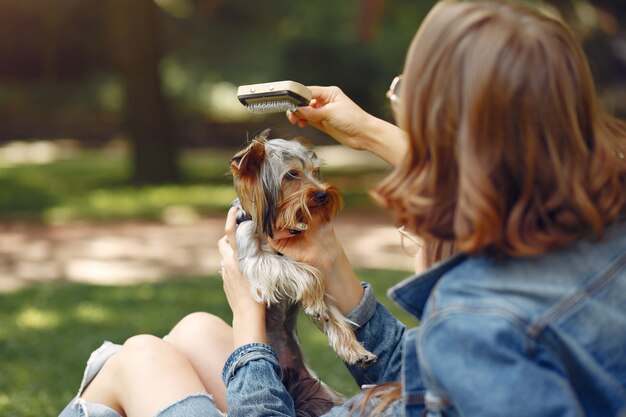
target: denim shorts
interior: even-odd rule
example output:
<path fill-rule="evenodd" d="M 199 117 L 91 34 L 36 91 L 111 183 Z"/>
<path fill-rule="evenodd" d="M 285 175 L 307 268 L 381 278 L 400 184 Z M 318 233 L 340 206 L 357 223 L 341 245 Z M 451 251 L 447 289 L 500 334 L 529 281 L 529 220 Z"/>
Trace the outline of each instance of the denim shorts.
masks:
<path fill-rule="evenodd" d="M 122 417 L 118 412 L 104 405 L 88 402 L 81 398 L 82 394 L 85 389 L 98 373 L 109 358 L 120 350 L 121 346 L 107 341 L 92 353 L 87 363 L 83 378 L 78 392 L 61 413 L 58 417 Z M 183 398 L 166 407 L 158 413 L 156 417 L 224 417 L 227 415 L 219 411 L 210 395 L 203 393 L 198 393 Z M 326 416 L 331 417 L 348 416 L 354 407 L 362 402 L 364 393 L 360 393 L 342 405 L 332 409 Z M 388 406 L 381 414 L 376 413 L 378 417 L 402 415 L 402 401 L 396 401 Z M 365 404 L 361 413 L 357 412 L 356 415 L 369 417 L 379 404 L 380 399 L 370 398 Z"/>
<path fill-rule="evenodd" d="M 123 417 L 114 410 L 104 405 L 88 402 L 81 397 L 84 390 L 99 372 L 107 360 L 114 354 L 120 350 L 121 346 L 107 341 L 99 348 L 92 353 L 87 363 L 83 378 L 78 393 L 69 403 L 58 417 Z M 225 415 L 218 410 L 211 396 L 205 393 L 199 393 L 185 397 L 162 409 L 157 415 L 159 417 L 224 417 Z"/>

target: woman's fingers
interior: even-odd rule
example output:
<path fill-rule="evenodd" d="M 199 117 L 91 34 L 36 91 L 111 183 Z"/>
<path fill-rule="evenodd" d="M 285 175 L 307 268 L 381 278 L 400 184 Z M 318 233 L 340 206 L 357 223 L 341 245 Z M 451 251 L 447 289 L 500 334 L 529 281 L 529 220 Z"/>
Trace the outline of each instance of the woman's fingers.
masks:
<path fill-rule="evenodd" d="M 236 228 L 236 217 L 237 209 L 230 209 L 228 214 L 225 229 L 226 235 L 219 239 L 217 244 L 219 253 L 221 257 L 221 268 L 220 273 L 222 277 L 224 290 L 233 313 L 238 315 L 252 313 L 256 308 L 258 304 L 251 295 L 249 285 L 240 271 L 237 256 L 237 252 L 235 232 Z M 251 311 L 250 306 L 253 306 Z"/>
<path fill-rule="evenodd" d="M 228 212 L 227 217 L 225 224 L 225 234 L 230 240 L 231 236 L 234 244 L 234 238 L 236 233 L 237 223 L 237 214 L 240 208 L 235 207 L 231 207 Z"/>
<path fill-rule="evenodd" d="M 228 212 L 224 228 L 225 234 L 222 238 L 218 240 L 218 248 L 221 258 L 222 269 L 221 272 L 224 278 L 226 278 L 226 274 L 231 275 L 236 268 L 238 273 L 237 257 L 237 253 L 236 230 L 237 226 L 236 219 L 239 208 L 231 207 Z"/>
<path fill-rule="evenodd" d="M 309 124 L 309 120 L 308 120 L 310 113 L 303 109 L 307 108 L 298 108 L 295 112 L 287 111 L 286 113 L 287 117 L 291 124 L 296 124 L 301 128 L 305 127 Z"/>
<path fill-rule="evenodd" d="M 233 249 L 231 245 L 227 236 L 224 236 L 218 240 L 218 250 L 221 256 L 222 262 L 222 266 L 224 265 L 226 260 L 233 258 Z"/>
<path fill-rule="evenodd" d="M 311 124 L 316 127 L 320 128 L 319 123 L 328 117 L 327 112 L 323 110 L 324 106 L 337 100 L 342 100 L 342 91 L 335 87 L 307 86 L 312 93 L 313 97 L 308 106 L 299 107 L 295 112 L 287 111 L 286 113 L 287 117 L 291 124 L 297 124 L 301 128 Z"/>
<path fill-rule="evenodd" d="M 335 87 L 317 86 L 308 86 L 308 87 L 312 94 L 313 98 L 311 101 L 310 106 L 314 108 L 318 108 L 322 107 L 326 104 L 334 101 L 338 97 L 338 93 L 339 89 Z"/>
<path fill-rule="evenodd" d="M 296 123 L 300 122 L 300 118 L 296 115 L 297 110 L 296 112 L 292 112 L 288 110 L 286 111 L 286 115 L 290 123 L 295 125 Z"/>

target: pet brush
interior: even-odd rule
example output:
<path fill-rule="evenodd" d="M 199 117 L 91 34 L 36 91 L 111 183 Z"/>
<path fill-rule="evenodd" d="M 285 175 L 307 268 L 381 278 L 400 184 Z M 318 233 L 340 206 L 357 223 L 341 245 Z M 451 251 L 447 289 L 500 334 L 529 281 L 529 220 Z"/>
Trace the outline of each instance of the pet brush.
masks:
<path fill-rule="evenodd" d="M 276 113 L 288 111 L 295 112 L 299 106 L 304 106 L 308 105 L 312 97 L 311 91 L 302 84 L 292 81 L 281 81 L 275 82 L 239 86 L 237 95 L 239 100 L 250 112 L 259 114 L 272 113 Z"/>

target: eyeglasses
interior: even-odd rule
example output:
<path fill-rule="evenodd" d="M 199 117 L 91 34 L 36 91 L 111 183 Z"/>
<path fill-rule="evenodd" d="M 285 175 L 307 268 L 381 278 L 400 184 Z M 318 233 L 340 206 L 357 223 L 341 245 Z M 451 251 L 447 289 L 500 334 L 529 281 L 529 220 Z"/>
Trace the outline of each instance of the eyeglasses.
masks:
<path fill-rule="evenodd" d="M 394 113 L 396 112 L 398 107 L 400 98 L 399 96 L 400 88 L 402 81 L 402 75 L 397 75 L 392 81 L 390 85 L 389 89 L 386 94 L 386 96 L 390 101 L 391 107 Z"/>
<path fill-rule="evenodd" d="M 401 227 L 397 229 L 401 237 L 401 245 L 405 253 L 409 256 L 413 257 L 423 248 L 423 244 L 421 240 L 417 237 L 409 232 L 405 230 L 405 226 L 401 226 Z"/>

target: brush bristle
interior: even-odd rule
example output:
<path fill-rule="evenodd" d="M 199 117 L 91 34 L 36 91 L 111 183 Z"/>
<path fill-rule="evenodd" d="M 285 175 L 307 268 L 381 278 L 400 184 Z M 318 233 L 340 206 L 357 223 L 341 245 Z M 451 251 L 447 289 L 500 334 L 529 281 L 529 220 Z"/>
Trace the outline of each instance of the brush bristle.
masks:
<path fill-rule="evenodd" d="M 287 111 L 294 112 L 296 111 L 298 106 L 289 100 L 285 100 L 271 101 L 252 103 L 246 104 L 245 107 L 251 112 L 257 114 L 279 113 Z"/>
<path fill-rule="evenodd" d="M 292 81 L 280 81 L 269 83 L 239 86 L 237 94 L 239 100 L 250 112 L 259 114 L 276 113 L 288 111 L 295 112 L 299 106 L 307 106 L 312 98 L 312 92 L 302 84 Z"/>

